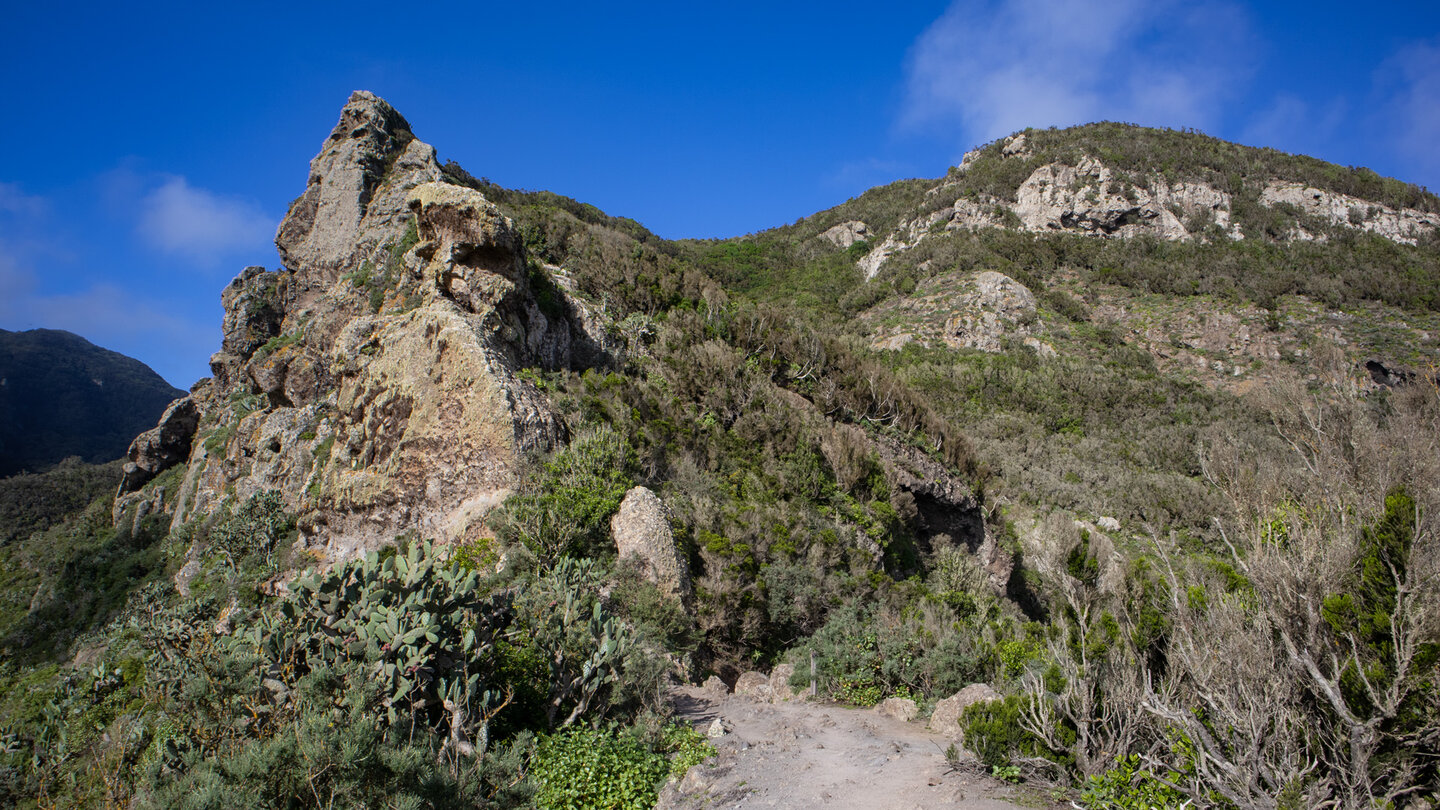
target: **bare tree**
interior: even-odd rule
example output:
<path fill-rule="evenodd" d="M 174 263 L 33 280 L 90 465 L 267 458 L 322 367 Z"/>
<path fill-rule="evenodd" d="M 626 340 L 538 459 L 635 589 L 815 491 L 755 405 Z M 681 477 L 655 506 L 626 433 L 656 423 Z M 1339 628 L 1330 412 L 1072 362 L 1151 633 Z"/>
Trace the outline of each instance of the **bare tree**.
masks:
<path fill-rule="evenodd" d="M 1440 499 L 1440 400 L 1434 386 L 1417 386 L 1384 399 L 1365 399 L 1355 383 L 1340 377 L 1319 391 L 1281 385 L 1269 404 L 1277 440 L 1290 452 L 1268 459 L 1250 449 L 1210 447 L 1201 456 L 1205 475 L 1228 499 L 1231 512 L 1216 521 L 1227 555 L 1245 584 L 1235 588 L 1203 587 L 1196 605 L 1181 595 L 1192 593 L 1200 573 L 1193 563 L 1187 570 L 1158 542 L 1173 604 L 1167 675 L 1147 688 L 1145 708 L 1156 720 L 1182 731 L 1194 751 L 1189 782 L 1175 785 L 1200 802 L 1210 790 L 1243 807 L 1277 807 L 1284 798 L 1314 807 L 1384 806 L 1421 791 L 1433 791 L 1440 738 L 1440 704 L 1433 671 L 1421 671 L 1440 643 L 1440 581 L 1437 577 L 1436 499 Z"/>

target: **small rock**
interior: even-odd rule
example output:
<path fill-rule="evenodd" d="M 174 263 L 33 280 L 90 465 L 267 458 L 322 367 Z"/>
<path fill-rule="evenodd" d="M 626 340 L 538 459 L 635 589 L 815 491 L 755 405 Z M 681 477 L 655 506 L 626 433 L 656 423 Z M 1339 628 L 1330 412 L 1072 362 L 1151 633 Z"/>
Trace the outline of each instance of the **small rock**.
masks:
<path fill-rule="evenodd" d="M 706 731 L 706 737 L 713 739 L 718 739 L 724 736 L 726 733 L 723 723 L 719 718 L 715 718 L 708 727 Z"/>
<path fill-rule="evenodd" d="M 742 673 L 735 685 L 734 694 L 741 696 L 746 696 L 764 700 L 768 700 L 771 694 L 769 678 L 761 673 L 753 671 Z"/>
<path fill-rule="evenodd" d="M 1102 530 L 1114 532 L 1120 530 L 1121 524 L 1116 518 L 1108 516 L 1103 516 L 1096 520 L 1096 525 Z"/>
<path fill-rule="evenodd" d="M 915 701 L 904 698 L 892 697 L 883 701 L 875 707 L 875 712 L 883 716 L 891 717 L 906 723 L 918 716 L 919 710 Z"/>
<path fill-rule="evenodd" d="M 787 701 L 793 699 L 795 695 L 790 682 L 796 668 L 790 664 L 779 664 L 771 672 L 769 682 L 772 700 L 776 702 Z"/>

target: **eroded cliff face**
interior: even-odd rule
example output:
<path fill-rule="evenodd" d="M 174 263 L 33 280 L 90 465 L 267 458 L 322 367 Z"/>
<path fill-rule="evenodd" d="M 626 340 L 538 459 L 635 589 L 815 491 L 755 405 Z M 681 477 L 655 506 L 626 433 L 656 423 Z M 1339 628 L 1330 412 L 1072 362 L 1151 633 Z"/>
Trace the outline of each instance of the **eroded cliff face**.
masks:
<path fill-rule="evenodd" d="M 1103 238 L 1131 238 L 1145 236 L 1168 241 L 1245 238 L 1233 215 L 1235 201 L 1230 193 L 1204 182 L 1168 179 L 1163 173 L 1128 175 L 1089 155 L 1071 163 L 1049 162 L 1032 169 L 1009 200 L 986 194 L 964 195 L 960 178 L 982 160 L 979 150 L 967 154 L 951 174 L 927 191 L 926 213 L 901 223 L 888 234 L 866 233 L 877 244 L 856 262 L 866 280 L 876 277 L 887 260 L 947 231 L 1006 227 L 1036 233 L 1066 233 Z M 1264 184 L 1257 203 L 1270 208 L 1282 207 L 1323 226 L 1361 229 L 1399 243 L 1413 244 L 1440 227 L 1436 216 L 1422 211 L 1387 206 L 1291 182 L 1273 180 Z M 1034 158 L 1023 132 L 1003 141 L 1001 161 L 1030 161 Z M 833 227 L 820 236 L 842 248 L 839 234 L 868 227 L 861 221 Z M 1326 238 L 1298 226 L 1283 238 L 1296 241 Z"/>
<path fill-rule="evenodd" d="M 514 488 L 522 461 L 563 441 L 563 426 L 542 395 L 518 373 L 526 367 L 567 367 L 584 335 L 571 301 L 547 315 L 536 303 L 523 247 L 511 222 L 476 190 L 445 183 L 433 148 L 415 139 L 403 117 L 373 94 L 356 92 L 311 165 L 307 186 L 279 227 L 276 239 L 284 269 L 247 268 L 224 290 L 224 341 L 211 361 L 214 378 L 197 385 L 186 402 L 197 415 L 173 516 L 174 527 L 209 516 L 267 490 L 279 491 L 287 510 L 299 515 L 300 544 L 318 562 L 342 559 L 410 532 L 447 542 L 478 535 L 483 519 Z M 152 502 L 137 477 L 116 503 L 117 521 L 131 504 Z"/>

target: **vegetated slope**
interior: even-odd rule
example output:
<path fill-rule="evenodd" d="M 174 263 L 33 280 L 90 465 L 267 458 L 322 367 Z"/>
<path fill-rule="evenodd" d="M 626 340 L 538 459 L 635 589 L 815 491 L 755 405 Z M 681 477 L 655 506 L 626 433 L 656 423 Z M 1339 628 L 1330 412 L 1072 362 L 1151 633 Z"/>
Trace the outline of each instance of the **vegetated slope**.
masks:
<path fill-rule="evenodd" d="M 96 464 L 121 457 L 135 435 L 151 426 L 169 402 L 184 395 L 139 361 L 94 345 L 79 336 L 59 330 L 38 329 L 22 332 L 0 331 L 0 457 L 0 477 L 25 470 L 38 471 L 72 455 Z"/>
<path fill-rule="evenodd" d="M 991 504 L 1004 514 L 1048 612 L 1051 635 L 1005 704 L 967 712 L 968 743 L 993 765 L 1049 760 L 1062 776 L 1088 776 L 1090 800 L 1144 806 L 1210 801 L 1217 792 L 1239 806 L 1335 801 L 1344 806 L 1436 787 L 1436 771 L 1413 758 L 1406 739 L 1440 719 L 1434 676 L 1415 674 L 1438 654 L 1436 570 L 1419 556 L 1436 542 L 1434 449 L 1440 256 L 1433 194 L 1371 173 L 1179 133 L 1103 124 L 1061 131 L 1026 131 L 973 152 L 913 208 L 915 180 L 880 189 L 798 223 L 741 240 L 686 246 L 739 289 L 764 301 L 793 302 L 868 346 L 894 374 L 972 438 Z M 820 649 L 887 623 L 860 612 L 847 635 L 833 619 L 809 644 Z M 1252 665 L 1217 674 L 1212 664 L 1234 656 L 1206 633 L 1236 634 Z M 1351 622 L 1358 604 L 1382 604 L 1379 637 Z M 1379 680 L 1357 690 L 1344 685 L 1366 666 Z M 1321 664 L 1327 644 L 1350 648 Z M 1331 605 L 1321 616 L 1305 603 Z"/>
<path fill-rule="evenodd" d="M 77 653 L 85 667 L 65 673 L 30 664 L 5 669 L 6 797 L 67 801 L 279 805 L 301 792 L 346 805 L 401 798 L 444 806 L 645 806 L 666 774 L 705 752 L 691 733 L 666 727 L 658 694 L 666 671 L 693 680 L 815 659 L 824 697 L 860 706 L 898 695 L 929 705 L 978 680 L 1004 694 L 961 715 L 966 745 L 999 774 L 1062 785 L 1091 806 L 1199 803 L 1352 805 L 1434 789 L 1435 690 L 1436 394 L 1416 368 L 1431 352 L 1424 294 L 1384 297 L 1389 282 L 1434 272 L 1426 203 L 1396 195 L 1355 213 L 1285 202 L 1288 186 L 1322 181 L 1261 166 L 1244 195 L 1202 172 L 1170 178 L 1113 156 L 1061 155 L 1037 132 L 987 147 L 942 181 L 903 181 L 786 228 L 739 240 L 674 243 L 557 194 L 502 190 L 438 159 L 383 100 L 357 92 L 322 148 L 279 236 L 285 270 L 245 272 L 225 290 L 226 327 L 214 378 L 191 394 L 199 429 L 152 433 L 165 448 L 108 511 L 101 502 L 67 525 L 71 563 L 104 586 L 74 622 L 60 609 L 74 593 L 15 587 L 12 649 Z M 1359 267 L 1358 250 L 1388 282 L 1370 290 L 1322 284 L 1284 262 L 1318 255 L 1331 267 Z M 640 529 L 690 582 L 653 582 L 659 564 L 616 559 L 616 538 Z M 1225 283 L 1227 262 L 1261 273 L 1255 287 Z M 1389 372 L 1361 377 L 1358 353 L 1374 348 Z M 617 525 L 623 503 L 653 505 L 639 525 Z M 1196 282 L 1177 292 L 1159 287 L 1184 271 Z M 312 561 L 331 565 L 326 573 L 294 579 Z"/>

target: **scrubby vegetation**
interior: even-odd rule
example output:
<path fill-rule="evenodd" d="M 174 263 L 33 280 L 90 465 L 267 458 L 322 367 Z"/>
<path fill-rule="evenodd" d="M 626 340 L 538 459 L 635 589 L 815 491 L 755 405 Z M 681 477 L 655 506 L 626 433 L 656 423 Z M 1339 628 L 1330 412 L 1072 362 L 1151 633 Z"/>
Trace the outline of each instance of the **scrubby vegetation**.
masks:
<path fill-rule="evenodd" d="M 669 723 L 660 687 L 669 674 L 697 679 L 792 663 L 806 686 L 814 659 L 822 697 L 858 706 L 901 695 L 929 705 L 979 681 L 1004 694 L 962 714 L 963 742 L 991 775 L 1053 784 L 1084 807 L 1392 807 L 1436 792 L 1440 754 L 1440 560 L 1435 522 L 1440 479 L 1440 394 L 1423 374 L 1395 390 L 1360 386 L 1358 369 L 1317 337 L 1304 362 L 1278 363 L 1260 393 L 1243 396 L 1167 371 L 1086 293 L 1196 295 L 1271 306 L 1289 295 L 1328 306 L 1389 305 L 1422 315 L 1440 308 L 1436 249 L 1338 233 L 1326 244 L 1215 240 L 1179 245 L 984 231 L 928 240 L 867 284 L 853 267 L 869 244 L 844 252 L 814 238 L 828 225 L 861 218 L 881 233 L 927 206 L 925 180 L 896 183 L 789 227 L 737 240 L 675 243 L 557 194 L 503 190 L 450 164 L 449 179 L 480 189 L 516 220 L 539 288 L 557 305 L 561 283 L 611 318 L 610 359 L 588 370 L 523 370 L 565 418 L 569 444 L 532 463 L 519 490 L 487 519 L 492 536 L 446 548 L 414 536 L 320 573 L 293 543 L 295 522 L 272 492 L 230 501 L 211 517 L 171 526 L 163 514 L 113 527 L 101 472 L 65 466 L 44 480 L 54 496 L 32 503 L 37 478 L 0 482 L 5 582 L 1 583 L 0 797 L 15 805 L 650 807 L 662 782 L 708 755 L 703 739 Z M 990 353 L 914 342 L 893 353 L 872 349 L 866 322 L 931 278 L 994 268 L 1032 287 L 1045 322 L 1065 329 L 1055 358 L 1016 343 Z M 1182 134 L 1098 125 L 1064 133 L 1027 132 L 1038 160 L 1083 150 L 1122 168 L 1220 182 L 1273 175 L 1429 211 L 1435 199 L 1392 181 Z M 690 612 L 614 556 L 609 519 L 636 483 L 661 494 L 696 584 Z M 388 268 L 351 278 L 377 310 L 404 301 Z M 977 190 L 1003 197 L 1015 177 L 968 173 Z M 180 467 L 147 486 L 173 499 Z"/>

